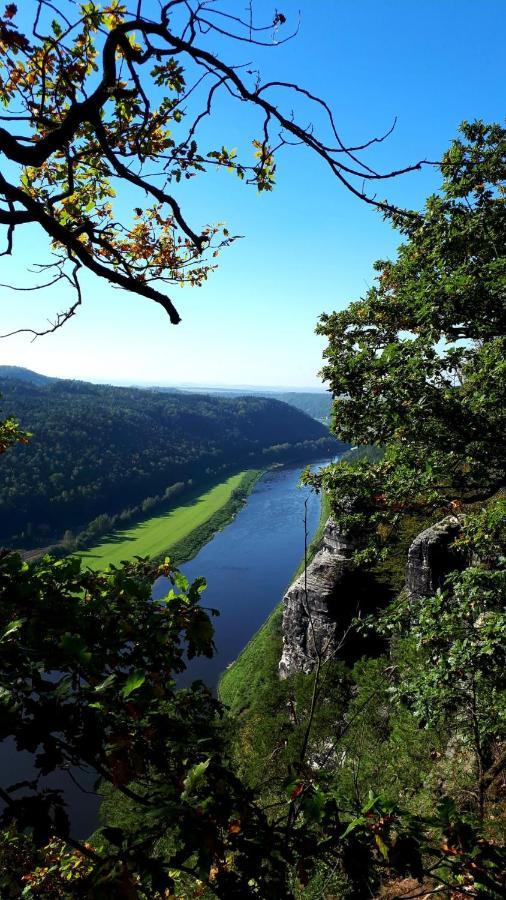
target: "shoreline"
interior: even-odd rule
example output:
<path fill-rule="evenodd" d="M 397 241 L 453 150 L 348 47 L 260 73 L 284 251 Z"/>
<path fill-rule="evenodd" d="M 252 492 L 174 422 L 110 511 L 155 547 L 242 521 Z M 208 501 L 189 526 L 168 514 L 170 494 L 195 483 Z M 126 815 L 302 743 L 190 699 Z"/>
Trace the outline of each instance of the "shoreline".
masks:
<path fill-rule="evenodd" d="M 230 495 L 223 504 L 181 538 L 156 551 L 146 551 L 144 555 L 149 557 L 155 562 L 160 561 L 169 556 L 176 567 L 194 557 L 205 544 L 209 542 L 216 533 L 228 525 L 243 506 L 258 480 L 265 473 L 266 469 L 248 469 L 231 476 L 194 496 L 194 501 L 197 502 L 213 491 L 225 486 L 231 479 L 240 475 L 240 480 L 232 489 Z M 118 539 L 120 532 L 114 531 L 92 547 L 72 555 L 78 556 L 84 565 L 89 564 L 100 549 L 114 543 L 122 544 L 134 539 L 128 537 L 128 531 L 134 531 L 140 527 L 148 527 L 154 523 L 160 521 L 184 508 L 186 504 L 182 504 L 161 515 L 150 517 L 139 522 L 130 529 L 125 529 L 125 540 Z M 99 564 L 89 566 L 98 569 L 105 569 L 112 563 L 117 564 L 117 559 L 105 559 Z M 131 552 L 130 557 L 144 554 Z"/>
<path fill-rule="evenodd" d="M 269 469 L 255 469 L 245 471 L 240 483 L 234 490 L 228 501 L 207 519 L 186 536 L 170 548 L 170 557 L 176 567 L 193 559 L 202 548 L 220 531 L 229 525 L 243 507 L 258 481 Z M 161 560 L 166 554 L 162 553 L 152 558 L 156 561 Z"/>
<path fill-rule="evenodd" d="M 274 667 L 277 674 L 277 666 L 281 653 L 281 630 L 283 607 L 283 601 L 281 597 L 265 621 L 253 635 L 234 661 L 228 665 L 219 677 L 216 688 L 218 699 L 228 707 L 232 713 L 239 714 L 248 708 L 247 693 L 254 694 L 259 685 L 272 679 Z M 320 547 L 324 529 L 330 514 L 328 496 L 322 493 L 319 523 L 308 546 L 307 555 L 307 563 L 311 561 Z M 304 556 L 288 583 L 287 589 L 304 570 Z"/>

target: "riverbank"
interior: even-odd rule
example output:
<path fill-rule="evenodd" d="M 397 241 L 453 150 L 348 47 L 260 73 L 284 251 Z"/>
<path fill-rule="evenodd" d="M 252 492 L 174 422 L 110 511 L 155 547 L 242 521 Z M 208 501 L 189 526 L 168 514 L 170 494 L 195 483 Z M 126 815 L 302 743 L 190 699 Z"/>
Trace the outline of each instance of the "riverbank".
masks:
<path fill-rule="evenodd" d="M 102 569 L 112 564 L 117 565 L 123 560 L 139 556 L 150 556 L 156 559 L 168 554 L 177 566 L 191 559 L 214 535 L 231 521 L 242 506 L 265 470 L 261 469 L 248 469 L 240 472 L 215 485 L 206 491 L 188 498 L 181 505 L 162 514 L 139 521 L 130 527 L 107 536 L 95 546 L 77 554 L 91 569 Z"/>
<path fill-rule="evenodd" d="M 281 655 L 282 639 L 281 629 L 282 625 L 283 605 L 281 599 L 266 621 L 254 635 L 237 658 L 222 674 L 218 683 L 218 698 L 236 715 L 242 713 L 250 707 L 255 698 L 267 684 L 271 684 L 278 679 L 278 666 Z M 307 555 L 309 563 L 320 547 L 326 522 L 330 514 L 328 497 L 324 494 L 321 501 L 319 524 L 309 545 Z M 304 570 L 304 557 L 289 582 L 289 585 Z"/>

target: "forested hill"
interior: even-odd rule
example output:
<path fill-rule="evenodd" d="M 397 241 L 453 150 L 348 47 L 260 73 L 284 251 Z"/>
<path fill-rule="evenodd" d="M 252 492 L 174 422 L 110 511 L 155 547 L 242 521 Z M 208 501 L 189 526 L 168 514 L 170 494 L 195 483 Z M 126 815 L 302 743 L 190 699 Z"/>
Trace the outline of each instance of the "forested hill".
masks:
<path fill-rule="evenodd" d="M 269 395 L 274 398 L 292 405 L 321 422 L 326 424 L 330 424 L 330 417 L 332 402 L 331 395 L 327 392 L 306 392 L 290 391 Z"/>
<path fill-rule="evenodd" d="M 180 388 L 154 385 L 146 388 L 135 384 L 131 386 L 157 392 L 173 394 L 178 393 L 207 394 L 229 398 L 234 398 L 246 396 L 258 396 L 282 401 L 297 408 L 326 425 L 330 424 L 330 416 L 332 400 L 329 392 L 321 390 L 316 391 L 302 390 L 284 390 L 264 389 L 248 387 L 243 389 L 235 388 L 220 388 L 208 387 L 204 385 L 198 388 Z M 5 379 L 14 379 L 26 381 L 37 384 L 48 384 L 62 379 L 44 375 L 22 367 L 5 365 L 0 365 L 0 383 Z"/>
<path fill-rule="evenodd" d="M 50 383 L 59 379 L 38 373 L 32 370 L 20 366 L 0 365 L 0 382 L 5 379 L 14 380 L 21 380 L 40 385 Z"/>
<path fill-rule="evenodd" d="M 252 396 L 227 398 L 215 396 L 178 393 L 173 394 L 60 380 L 39 384 L 26 380 L 0 379 L 2 416 L 13 414 L 32 435 L 30 442 L 0 457 L 0 542 L 34 546 L 59 539 L 66 529 L 80 530 L 100 514 L 117 514 L 143 503 L 146 509 L 170 495 L 174 485 L 203 482 L 231 470 L 285 460 L 307 460 L 339 452 L 340 446 L 323 425 L 284 402 Z"/>
<path fill-rule="evenodd" d="M 258 396 L 281 401 L 295 407 L 323 423 L 329 425 L 332 402 L 331 394 L 326 391 L 293 391 L 289 390 L 285 391 L 267 390 L 263 391 L 259 388 L 249 388 L 243 391 L 236 389 L 217 389 L 213 388 L 207 389 L 201 389 L 214 395 L 229 397 L 244 396 Z"/>

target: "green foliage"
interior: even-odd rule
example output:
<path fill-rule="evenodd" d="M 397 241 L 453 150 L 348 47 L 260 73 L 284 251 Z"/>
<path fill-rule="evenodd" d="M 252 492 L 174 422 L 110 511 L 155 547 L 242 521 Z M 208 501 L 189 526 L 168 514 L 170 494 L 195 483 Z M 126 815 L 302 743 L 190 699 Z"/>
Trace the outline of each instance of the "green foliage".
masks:
<path fill-rule="evenodd" d="M 483 817 L 486 786 L 483 779 L 494 758 L 494 750 L 504 739 L 506 732 L 506 572 L 506 501 L 501 496 L 489 502 L 482 511 L 468 517 L 457 545 L 468 560 L 464 570 L 450 573 L 443 587 L 433 597 L 400 603 L 382 621 L 383 628 L 389 629 L 400 645 L 396 652 L 398 667 L 395 691 L 423 725 L 441 725 L 459 735 L 464 750 L 469 747 L 475 757 L 475 775 L 472 787 Z M 406 656 L 406 645 L 412 649 Z"/>
<path fill-rule="evenodd" d="M 505 478 L 504 431 L 506 426 L 504 401 L 505 361 L 506 258 L 504 254 L 504 233 L 506 228 L 505 163 L 506 132 L 501 126 L 463 123 L 460 137 L 450 146 L 441 167 L 444 180 L 440 194 L 428 198 L 424 211 L 410 219 L 389 216 L 404 238 L 395 261 L 376 262 L 377 281 L 362 300 L 350 304 L 344 311 L 322 316 L 318 331 L 328 339 L 323 377 L 329 382 L 334 397 L 333 430 L 341 439 L 356 444 L 376 444 L 386 448 L 383 460 L 355 467 L 340 463 L 309 480 L 326 488 L 332 496 L 333 513 L 344 530 L 361 537 L 363 562 L 379 552 L 406 510 L 432 509 L 454 504 L 477 493 L 489 497 Z"/>
<path fill-rule="evenodd" d="M 0 659 L 1 705 L 0 740 L 14 739 L 19 750 L 26 750 L 34 756 L 35 780 L 2 787 L 0 856 L 9 867 L 5 888 L 14 898 L 24 884 L 28 895 L 72 896 L 160 898 L 167 889 L 183 897 L 200 896 L 205 889 L 222 898 L 257 897 L 288 900 L 317 873 L 339 871 L 356 892 L 378 882 L 378 862 L 390 872 L 414 871 L 421 857 L 398 852 L 404 814 L 391 809 L 388 832 L 354 833 L 369 826 L 344 806 L 328 763 L 336 754 L 325 742 L 338 729 L 336 747 L 347 729 L 344 713 L 349 697 L 349 680 L 342 666 L 328 665 L 324 671 L 327 693 L 344 712 L 337 724 L 335 707 L 327 702 L 317 709 L 311 753 L 328 759 L 319 771 L 301 752 L 312 691 L 311 679 L 298 678 L 290 687 L 294 719 L 270 765 L 275 778 L 268 791 L 277 813 L 272 817 L 263 808 L 266 798 L 250 791 L 251 774 L 242 782 L 229 760 L 222 707 L 200 682 L 178 691 L 173 678 L 185 668 L 185 655 L 212 654 L 213 629 L 208 615 L 199 605 L 204 579 L 191 584 L 167 562 L 158 568 L 143 559 L 100 574 L 81 570 L 79 560 L 44 558 L 31 567 L 14 554 L 2 555 L 0 573 L 2 652 Z M 46 775 L 82 765 L 95 771 L 106 789 L 106 823 L 84 844 L 72 840 L 62 791 L 45 785 Z M 151 599 L 152 582 L 162 573 L 173 582 L 167 597 L 155 604 Z M 267 745 L 270 719 L 265 719 L 261 740 Z M 376 800 L 374 815 L 380 817 L 385 813 Z M 64 892 L 68 872 L 74 884 Z"/>
<path fill-rule="evenodd" d="M 96 537 L 121 523 L 98 517 L 130 513 L 130 519 L 143 515 L 139 505 L 150 496 L 162 506 L 167 503 L 166 490 L 179 482 L 203 484 L 244 468 L 264 466 L 267 460 L 302 460 L 333 453 L 339 446 L 324 426 L 284 403 L 252 396 L 228 398 L 195 394 L 165 393 L 64 381 L 35 384 L 7 378 L 3 383 L 6 412 L 15 412 L 23 426 L 34 432 L 29 447 L 16 449 L 2 458 L 0 490 L 0 541 L 12 543 L 17 534 L 21 547 L 44 546 L 60 538 L 67 529 L 78 531 L 94 518 L 94 527 L 82 539 L 95 544 Z M 263 453 L 282 443 L 289 445 L 278 453 Z"/>
<path fill-rule="evenodd" d="M 30 436 L 29 434 L 21 430 L 18 422 L 13 417 L 9 417 L 0 422 L 0 454 L 4 453 L 11 447 L 19 443 L 26 444 Z"/>
<path fill-rule="evenodd" d="M 341 461 L 350 462 L 348 463 L 358 462 L 362 460 L 368 460 L 371 462 L 378 462 L 383 456 L 383 449 L 379 447 L 365 445 L 367 446 L 354 447 L 344 453 L 341 457 Z"/>
<path fill-rule="evenodd" d="M 335 397 L 334 426 L 341 438 L 359 444 L 359 453 L 307 480 L 324 490 L 340 528 L 359 539 L 355 563 L 369 566 L 340 582 L 339 612 L 343 622 L 364 591 L 377 609 L 373 622 L 355 622 L 361 634 L 372 624 L 383 640 L 374 649 L 350 633 L 341 660 L 322 661 L 309 676 L 297 675 L 279 683 L 280 610 L 276 611 L 222 679 L 219 691 L 233 711 L 229 712 L 199 683 L 178 691 L 173 677 L 185 667 L 184 653 L 213 653 L 212 624 L 199 603 L 203 580 L 191 585 L 167 563 L 160 569 L 143 560 L 100 574 L 80 571 L 79 561 L 42 559 L 33 569 L 11 554 L 1 557 L 0 656 L 0 736 L 33 753 L 40 779 L 2 788 L 4 830 L 0 854 L 20 879 L 43 864 L 48 843 L 57 839 L 55 873 L 69 864 L 69 825 L 60 791 L 44 787 L 44 774 L 84 762 L 102 777 L 104 824 L 89 845 L 78 846 L 83 886 L 99 898 L 119 884 L 127 896 L 155 899 L 166 889 L 182 897 L 203 896 L 319 899 L 329 894 L 361 900 L 393 889 L 392 879 L 410 879 L 414 894 L 497 899 L 503 895 L 506 862 L 499 838 L 504 816 L 497 784 L 505 765 L 505 501 L 496 489 L 504 477 L 503 430 L 504 228 L 504 129 L 467 123 L 444 160 L 442 194 L 428 199 L 423 215 L 393 220 L 406 237 L 395 263 L 378 263 L 379 280 L 366 299 L 322 320 L 321 329 L 329 339 L 325 372 Z M 463 530 L 453 549 L 455 566 L 434 596 L 417 599 L 400 594 L 407 548 L 414 535 L 448 508 L 459 515 Z M 174 586 L 162 603 L 151 602 L 151 584 L 162 569 Z M 282 434 L 256 451 L 276 455 L 287 441 Z M 386 612 L 378 609 L 386 597 L 394 601 Z M 222 147 L 224 163 L 234 154 Z M 156 74 L 177 79 L 177 71 Z"/>
<path fill-rule="evenodd" d="M 201 578 L 191 585 L 167 561 L 159 567 L 142 560 L 99 574 L 81 570 L 79 559 L 57 561 L 47 556 L 31 567 L 16 555 L 4 554 L 0 562 L 0 622 L 2 631 L 0 740 L 14 739 L 17 748 L 34 754 L 35 780 L 2 787 L 4 842 L 17 834 L 31 834 L 36 853 L 54 838 L 69 842 L 70 825 L 61 791 L 43 784 L 46 775 L 80 765 L 90 768 L 121 797 L 127 798 L 131 814 L 123 823 L 101 829 L 91 845 L 76 846 L 94 864 L 85 876 L 89 896 L 156 896 L 172 886 L 183 871 L 198 880 L 209 881 L 223 897 L 249 896 L 286 897 L 285 867 L 277 865 L 283 854 L 279 836 L 229 767 L 220 726 L 221 707 L 201 682 L 178 691 L 173 678 L 185 668 L 185 657 L 213 653 L 213 629 L 208 615 L 198 603 L 206 582 Z M 163 601 L 151 602 L 151 586 L 160 573 L 170 578 L 173 587 Z M 164 835 L 171 835 L 162 855 L 158 848 Z"/>
<path fill-rule="evenodd" d="M 249 707 L 254 698 L 259 696 L 259 692 L 272 689 L 273 684 L 276 684 L 281 647 L 282 605 L 278 604 L 262 626 L 251 639 L 235 661 L 222 674 L 219 684 L 219 697 L 235 716 Z"/>
<path fill-rule="evenodd" d="M 25 900 L 34 900 L 41 897 L 45 900 L 64 900 L 72 896 L 82 896 L 82 890 L 93 869 L 93 863 L 86 854 L 87 848 L 82 852 L 66 845 L 64 841 L 53 838 L 43 847 L 37 847 L 29 836 L 11 828 L 0 834 L 0 895 L 7 900 L 21 897 Z"/>

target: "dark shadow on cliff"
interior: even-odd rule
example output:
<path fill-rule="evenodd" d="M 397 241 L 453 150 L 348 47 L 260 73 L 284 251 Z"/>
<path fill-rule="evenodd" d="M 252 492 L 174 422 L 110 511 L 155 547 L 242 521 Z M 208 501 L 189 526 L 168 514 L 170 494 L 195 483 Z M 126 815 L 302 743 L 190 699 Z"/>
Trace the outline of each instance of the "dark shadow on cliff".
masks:
<path fill-rule="evenodd" d="M 330 608 L 335 619 L 337 636 L 344 633 L 354 619 L 359 618 L 363 619 L 387 607 L 395 595 L 390 585 L 381 580 L 372 572 L 351 572 L 344 573 L 332 597 Z M 363 656 L 375 657 L 384 653 L 387 648 L 386 641 L 372 630 L 352 628 L 346 638 L 343 646 L 339 652 L 339 659 L 351 666 Z"/>

